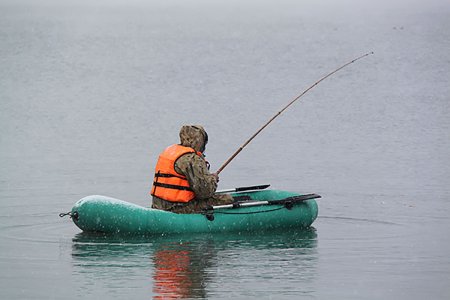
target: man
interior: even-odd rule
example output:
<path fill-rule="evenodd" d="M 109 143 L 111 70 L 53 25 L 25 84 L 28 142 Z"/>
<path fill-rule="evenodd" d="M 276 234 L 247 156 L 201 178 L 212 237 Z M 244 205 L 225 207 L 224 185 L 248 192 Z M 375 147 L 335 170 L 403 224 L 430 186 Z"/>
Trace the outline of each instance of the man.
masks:
<path fill-rule="evenodd" d="M 198 213 L 210 205 L 216 205 L 229 204 L 233 202 L 231 195 L 225 194 L 215 194 L 219 179 L 217 174 L 211 174 L 209 171 L 209 163 L 205 160 L 204 155 L 205 148 L 208 141 L 208 135 L 202 126 L 198 125 L 194 126 L 189 125 L 181 127 L 180 134 L 180 144 L 176 144 L 168 147 L 160 154 L 155 170 L 155 175 L 151 192 L 153 197 L 152 208 L 164 210 L 179 213 Z"/>

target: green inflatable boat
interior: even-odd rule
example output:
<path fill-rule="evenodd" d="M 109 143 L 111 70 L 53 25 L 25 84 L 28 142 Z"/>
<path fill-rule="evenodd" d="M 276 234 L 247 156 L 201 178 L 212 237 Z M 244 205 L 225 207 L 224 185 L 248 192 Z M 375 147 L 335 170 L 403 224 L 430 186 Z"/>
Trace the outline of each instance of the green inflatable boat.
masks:
<path fill-rule="evenodd" d="M 231 193 L 235 199 L 241 199 L 234 204 L 217 206 L 213 206 L 201 213 L 193 214 L 179 214 L 145 207 L 109 197 L 94 195 L 83 198 L 76 203 L 68 214 L 79 228 L 85 232 L 96 232 L 116 234 L 139 235 L 163 235 L 189 233 L 259 232 L 264 231 L 308 228 L 316 218 L 318 213 L 318 207 L 315 199 L 321 197 L 316 194 L 301 195 L 296 193 L 278 190 L 260 190 L 256 191 Z"/>

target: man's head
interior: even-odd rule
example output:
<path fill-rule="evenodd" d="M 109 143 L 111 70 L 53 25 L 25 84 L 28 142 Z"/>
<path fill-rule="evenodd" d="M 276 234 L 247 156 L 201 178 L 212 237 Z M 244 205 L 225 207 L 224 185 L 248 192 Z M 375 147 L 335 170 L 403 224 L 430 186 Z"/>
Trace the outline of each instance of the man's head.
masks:
<path fill-rule="evenodd" d="M 180 134 L 180 141 L 182 146 L 190 147 L 195 150 L 203 153 L 205 151 L 206 145 L 208 141 L 208 136 L 206 132 L 203 127 L 204 126 L 198 125 L 186 125 L 181 127 Z"/>

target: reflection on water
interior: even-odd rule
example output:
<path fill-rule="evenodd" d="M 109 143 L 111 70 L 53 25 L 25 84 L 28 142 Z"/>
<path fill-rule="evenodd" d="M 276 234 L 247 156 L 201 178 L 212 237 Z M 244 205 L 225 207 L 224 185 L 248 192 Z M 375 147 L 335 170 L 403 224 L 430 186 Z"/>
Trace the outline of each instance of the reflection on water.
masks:
<path fill-rule="evenodd" d="M 164 299 L 169 298 L 206 298 L 206 289 L 207 283 L 214 279 L 213 274 L 210 270 L 217 268 L 217 251 L 215 248 L 214 241 L 207 239 L 203 241 L 191 242 L 172 242 L 157 244 L 152 259 L 154 263 L 154 273 L 153 277 L 154 287 L 153 292 L 160 297 Z"/>
<path fill-rule="evenodd" d="M 148 293 L 156 299 L 191 298 L 204 298 L 212 296 L 217 289 L 227 289 L 225 282 L 230 281 L 236 283 L 236 267 L 239 265 L 242 279 L 246 278 L 245 270 L 266 277 L 266 281 L 279 278 L 283 272 L 292 280 L 310 281 L 314 277 L 316 257 L 317 235 L 314 227 L 300 232 L 277 232 L 261 235 L 244 235 L 240 234 L 218 235 L 188 235 L 153 238 L 140 237 L 130 239 L 125 237 L 83 233 L 78 234 L 73 238 L 72 253 L 74 272 L 79 279 L 86 281 L 83 293 L 89 292 L 89 283 L 95 281 L 97 285 L 102 281 L 108 286 L 109 293 L 120 294 L 120 277 L 127 278 L 133 277 L 138 279 L 147 276 Z M 294 262 L 303 262 L 303 267 L 299 268 Z M 270 261 L 274 264 L 271 268 L 267 268 Z M 250 268 L 241 268 L 247 263 Z"/>

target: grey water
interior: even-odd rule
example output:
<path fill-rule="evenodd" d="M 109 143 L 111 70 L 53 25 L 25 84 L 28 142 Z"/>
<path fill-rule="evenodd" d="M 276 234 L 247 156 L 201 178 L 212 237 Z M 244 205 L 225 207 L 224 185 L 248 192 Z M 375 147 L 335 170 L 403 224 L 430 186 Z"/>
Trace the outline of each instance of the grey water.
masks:
<path fill-rule="evenodd" d="M 450 299 L 450 3 L 445 0 L 410 1 L 304 0 L 189 1 L 99 0 L 0 0 L 0 299 L 165 299 L 169 298 L 242 299 Z M 59 213 L 69 211 L 75 202 L 86 195 L 101 194 L 149 207 L 151 201 L 148 193 L 157 156 L 165 146 L 178 142 L 178 131 L 182 124 L 204 124 L 210 137 L 206 155 L 214 170 L 282 107 L 324 75 L 356 57 L 373 50 L 374 54 L 356 62 L 317 85 L 266 128 L 220 175 L 220 189 L 257 184 L 272 184 L 270 188 L 321 194 L 318 218 L 310 229 L 296 233 L 274 232 L 261 235 L 201 235 L 147 238 L 107 237 L 82 233 L 68 218 L 58 218 Z"/>

